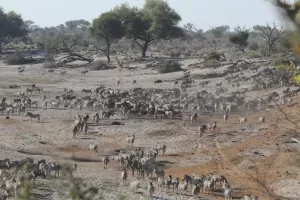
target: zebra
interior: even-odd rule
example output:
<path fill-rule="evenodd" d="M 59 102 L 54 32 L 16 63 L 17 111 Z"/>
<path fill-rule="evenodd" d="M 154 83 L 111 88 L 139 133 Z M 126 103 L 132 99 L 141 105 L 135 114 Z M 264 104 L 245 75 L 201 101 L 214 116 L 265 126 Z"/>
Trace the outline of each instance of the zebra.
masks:
<path fill-rule="evenodd" d="M 37 118 L 37 122 L 40 122 L 40 114 L 34 114 L 30 112 L 27 112 L 26 116 L 27 118 L 27 116 L 31 118 L 31 122 L 32 122 L 32 118 Z"/>

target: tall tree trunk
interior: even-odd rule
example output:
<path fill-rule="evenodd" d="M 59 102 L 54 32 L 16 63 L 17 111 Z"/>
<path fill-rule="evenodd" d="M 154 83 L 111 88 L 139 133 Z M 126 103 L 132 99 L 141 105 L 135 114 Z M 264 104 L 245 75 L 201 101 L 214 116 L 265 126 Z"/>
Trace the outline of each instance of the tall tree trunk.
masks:
<path fill-rule="evenodd" d="M 106 54 L 108 65 L 109 65 L 111 61 L 110 56 L 110 46 L 108 46 L 107 49 Z"/>
<path fill-rule="evenodd" d="M 146 56 L 146 52 L 148 48 L 149 42 L 150 41 L 145 41 L 145 42 L 142 48 L 142 58 L 145 58 Z"/>

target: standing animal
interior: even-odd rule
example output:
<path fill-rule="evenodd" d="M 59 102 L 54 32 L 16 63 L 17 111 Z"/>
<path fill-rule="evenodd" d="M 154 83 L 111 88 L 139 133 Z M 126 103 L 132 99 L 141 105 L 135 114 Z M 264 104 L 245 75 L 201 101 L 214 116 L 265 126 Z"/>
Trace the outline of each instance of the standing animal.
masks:
<path fill-rule="evenodd" d="M 224 118 L 224 122 L 227 123 L 228 122 L 228 118 L 229 118 L 228 112 L 226 112 L 223 118 Z"/>
<path fill-rule="evenodd" d="M 183 180 L 182 179 L 183 183 L 180 183 L 178 187 L 180 195 L 182 195 L 182 191 L 183 193 L 184 191 L 185 195 L 188 188 L 188 181 L 187 180 Z"/>
<path fill-rule="evenodd" d="M 139 182 L 140 177 L 137 177 L 138 180 L 131 183 L 130 182 L 130 187 L 131 191 L 136 192 L 137 192 L 140 187 L 140 180 Z"/>
<path fill-rule="evenodd" d="M 25 70 L 23 67 L 22 69 L 18 69 L 18 74 L 22 74 Z"/>
<path fill-rule="evenodd" d="M 121 178 L 124 186 L 125 185 L 126 185 L 127 176 L 127 172 L 125 168 L 124 168 L 121 174 Z"/>
<path fill-rule="evenodd" d="M 193 187 L 192 192 L 192 194 L 197 200 L 200 193 L 200 187 L 195 184 Z"/>
<path fill-rule="evenodd" d="M 133 83 L 133 85 L 137 83 L 137 80 L 133 80 L 132 85 Z"/>
<path fill-rule="evenodd" d="M 259 122 L 263 123 L 267 122 L 265 120 L 265 117 L 259 117 Z"/>
<path fill-rule="evenodd" d="M 177 193 L 178 193 L 179 185 L 179 178 L 176 178 L 173 182 L 172 180 L 173 192 L 175 191 L 175 188 Z"/>
<path fill-rule="evenodd" d="M 211 125 L 211 129 L 215 132 L 215 131 L 217 127 L 217 122 L 215 122 Z"/>
<path fill-rule="evenodd" d="M 224 191 L 224 196 L 225 200 L 232 200 L 233 190 L 229 184 L 230 183 L 225 183 L 224 181 L 222 188 Z"/>
<path fill-rule="evenodd" d="M 98 146 L 95 144 L 90 144 L 89 147 L 89 151 L 97 153 Z"/>
<path fill-rule="evenodd" d="M 243 199 L 240 200 L 258 200 L 258 197 L 256 196 L 249 195 L 251 196 L 244 196 Z"/>
<path fill-rule="evenodd" d="M 170 192 L 170 187 L 172 184 L 172 175 L 169 175 L 166 180 L 166 182 L 167 190 L 165 191 Z"/>
<path fill-rule="evenodd" d="M 85 122 L 83 126 L 84 132 L 86 134 L 87 134 L 88 128 L 87 122 Z"/>
<path fill-rule="evenodd" d="M 148 189 L 147 187 L 148 199 L 151 200 L 152 200 L 152 197 L 154 193 L 155 189 L 152 182 L 149 182 Z"/>
<path fill-rule="evenodd" d="M 75 125 L 74 126 L 72 132 L 73 138 L 76 137 L 77 134 L 79 130 L 79 124 Z"/>
<path fill-rule="evenodd" d="M 130 137 L 128 137 L 127 136 L 126 141 L 128 145 L 128 146 L 132 147 L 135 139 L 135 135 L 134 134 Z"/>
<path fill-rule="evenodd" d="M 198 129 L 199 137 L 202 137 L 207 127 L 206 125 L 201 125 Z"/>
<path fill-rule="evenodd" d="M 40 123 L 40 114 L 34 114 L 30 112 L 27 112 L 26 116 L 29 117 L 30 117 L 30 118 L 32 122 L 32 118 L 36 118 L 38 123 L 39 121 Z"/>
<path fill-rule="evenodd" d="M 109 162 L 109 160 L 108 156 L 105 156 L 105 158 L 104 156 L 102 160 L 104 168 L 107 169 L 107 166 Z"/>
<path fill-rule="evenodd" d="M 247 122 L 247 118 L 241 117 L 239 117 L 240 128 L 241 127 L 243 126 L 246 125 Z"/>
<path fill-rule="evenodd" d="M 158 170 L 155 166 L 154 171 L 155 175 L 156 173 L 157 182 L 160 177 L 164 178 L 165 174 L 164 170 Z"/>
<path fill-rule="evenodd" d="M 120 80 L 117 80 L 116 83 L 117 86 L 119 86 L 121 82 Z"/>
<path fill-rule="evenodd" d="M 196 121 L 197 117 L 197 113 L 193 113 L 195 114 L 191 116 L 191 125 L 193 125 Z"/>

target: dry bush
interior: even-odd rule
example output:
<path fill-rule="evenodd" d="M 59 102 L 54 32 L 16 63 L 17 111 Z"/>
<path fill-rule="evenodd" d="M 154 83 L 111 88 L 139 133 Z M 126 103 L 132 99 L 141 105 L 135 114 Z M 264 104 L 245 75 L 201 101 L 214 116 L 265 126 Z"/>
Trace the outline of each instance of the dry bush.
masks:
<path fill-rule="evenodd" d="M 44 63 L 44 68 L 58 68 L 59 66 L 56 62 L 52 61 L 54 62 L 48 62 Z"/>
<path fill-rule="evenodd" d="M 216 60 L 209 60 L 204 63 L 205 68 L 214 68 L 222 66 L 221 65 L 220 61 Z"/>
<path fill-rule="evenodd" d="M 25 58 L 22 52 L 16 51 L 14 55 L 8 56 L 7 57 L 5 61 L 6 64 L 9 65 L 20 65 L 32 63 L 36 60 L 29 58 Z"/>
<path fill-rule="evenodd" d="M 106 70 L 110 68 L 107 64 L 106 62 L 99 60 L 100 61 L 96 61 L 90 65 L 90 70 L 93 71 L 102 70 Z"/>
<path fill-rule="evenodd" d="M 251 50 L 255 51 L 259 49 L 259 45 L 255 42 L 253 42 L 248 45 L 248 49 Z"/>
<path fill-rule="evenodd" d="M 179 50 L 172 50 L 170 54 L 170 57 L 173 58 L 180 58 L 181 55 L 181 51 Z"/>
<path fill-rule="evenodd" d="M 250 58 L 248 59 L 253 58 L 262 58 L 263 57 L 261 53 L 258 51 L 251 51 L 247 52 L 247 58 Z"/>
<path fill-rule="evenodd" d="M 215 51 L 214 51 L 212 52 L 211 52 L 203 56 L 205 62 L 210 61 L 208 60 L 213 60 L 220 61 L 221 57 L 221 54 Z"/>
<path fill-rule="evenodd" d="M 179 62 L 171 61 L 166 61 L 168 62 L 164 62 L 160 64 L 159 64 L 158 68 L 158 72 L 161 73 L 170 73 L 184 70 L 181 68 L 181 64 Z"/>

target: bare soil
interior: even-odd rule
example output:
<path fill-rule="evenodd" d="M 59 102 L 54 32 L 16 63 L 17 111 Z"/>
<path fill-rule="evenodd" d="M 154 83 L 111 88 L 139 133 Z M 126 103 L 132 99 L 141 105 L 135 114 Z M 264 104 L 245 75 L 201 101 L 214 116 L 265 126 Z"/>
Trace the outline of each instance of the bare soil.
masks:
<path fill-rule="evenodd" d="M 200 115 L 196 124 L 218 122 L 217 132 L 207 132 L 203 138 L 199 138 L 197 131 L 197 126 L 191 126 L 189 121 L 191 113 L 184 113 L 183 119 L 169 120 L 129 119 L 125 118 L 118 113 L 109 120 L 102 120 L 100 126 L 90 126 L 87 135 L 79 135 L 75 140 L 72 136 L 72 127 L 74 116 L 79 113 L 93 115 L 93 111 L 88 110 L 80 112 L 76 109 L 41 109 L 42 94 L 33 93 L 30 98 L 39 102 L 38 108 L 30 108 L 31 113 L 41 113 L 41 124 L 26 118 L 25 114 L 10 116 L 10 120 L 0 115 L 0 159 L 17 159 L 29 157 L 51 161 L 78 163 L 78 169 L 74 175 L 83 179 L 83 181 L 100 188 L 102 199 L 146 199 L 146 189 L 149 179 L 142 181 L 140 192 L 136 193 L 130 191 L 128 186 L 121 186 L 120 168 L 116 167 L 114 161 L 110 161 L 108 168 L 104 170 L 101 162 L 103 155 L 114 155 L 118 149 L 126 148 L 125 139 L 128 135 L 136 134 L 136 140 L 133 147 L 153 147 L 157 144 L 167 144 L 167 151 L 166 155 L 159 155 L 157 159 L 158 166 L 165 169 L 166 173 L 182 179 L 184 174 L 190 174 L 194 172 L 198 175 L 213 173 L 224 175 L 234 188 L 234 199 L 238 199 L 248 194 L 257 195 L 261 200 L 282 199 L 300 199 L 300 145 L 291 141 L 292 137 L 299 139 L 300 111 L 300 96 L 295 97 L 291 106 L 279 106 L 252 112 L 244 112 L 240 111 L 230 114 L 228 124 L 224 124 L 222 113 Z M 67 75 L 61 77 L 58 69 L 53 73 L 46 73 L 44 77 L 40 74 L 45 70 L 42 65 L 27 65 L 23 75 L 17 75 L 17 66 L 7 66 L 0 63 L 0 98 L 7 96 L 9 100 L 15 98 L 17 93 L 25 90 L 33 84 L 43 88 L 48 100 L 63 93 L 64 88 L 73 89 L 76 96 L 82 96 L 81 89 L 94 89 L 98 86 L 103 85 L 114 89 L 129 90 L 134 87 L 149 88 L 168 88 L 179 87 L 170 82 L 166 82 L 155 86 L 154 81 L 158 79 L 167 80 L 174 80 L 181 77 L 184 72 L 179 72 L 167 74 L 159 74 L 155 71 L 138 66 L 134 69 L 116 69 L 101 71 L 90 71 L 84 76 L 80 72 L 84 68 L 72 69 L 67 69 Z M 38 185 L 33 192 L 41 199 L 64 199 L 68 191 L 62 187 L 65 183 L 63 179 L 46 178 L 38 180 Z M 177 199 L 180 195 L 172 194 L 166 194 L 164 190 L 156 190 L 155 195 L 161 199 Z M 246 116 L 249 122 L 245 131 L 239 128 L 238 120 L 239 116 Z M 214 197 L 201 193 L 201 197 L 209 199 L 223 199 L 223 191 L 216 191 Z M 97 144 L 99 152 L 95 154 L 88 151 L 89 144 Z M 198 79 L 188 91 L 192 93 L 199 90 Z M 251 98 L 255 98 L 270 91 L 251 92 Z M 122 121 L 125 125 L 117 126 L 107 125 L 114 120 Z M 220 79 L 212 79 L 208 90 L 213 90 L 215 85 Z M 260 124 L 258 119 L 261 115 L 266 117 L 266 124 Z M 11 84 L 19 85 L 20 89 L 8 89 Z M 191 73 L 206 73 L 198 69 L 192 69 Z M 122 84 L 117 88 L 116 83 L 119 78 Z M 196 60 L 185 61 L 186 66 Z M 129 183 L 134 180 L 129 172 Z M 137 85 L 132 85 L 133 79 L 137 79 Z M 182 199 L 191 199 L 193 196 L 186 196 Z"/>

